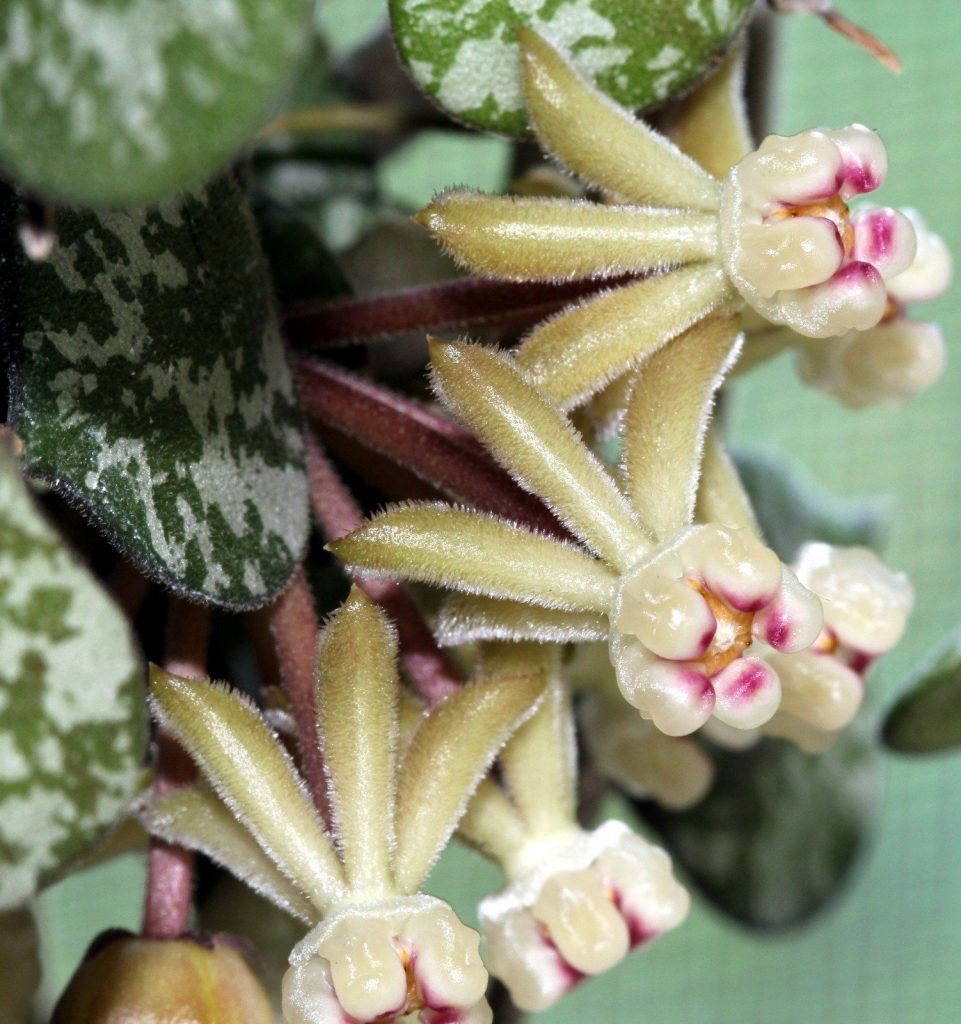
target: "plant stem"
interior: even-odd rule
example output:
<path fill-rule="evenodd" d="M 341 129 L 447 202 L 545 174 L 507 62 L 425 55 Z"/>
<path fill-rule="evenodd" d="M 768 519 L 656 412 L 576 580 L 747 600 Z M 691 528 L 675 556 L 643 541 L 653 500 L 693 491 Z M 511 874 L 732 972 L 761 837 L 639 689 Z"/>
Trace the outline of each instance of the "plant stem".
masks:
<path fill-rule="evenodd" d="M 330 817 L 326 780 L 318 731 L 315 697 L 315 662 L 319 625 L 312 595 L 303 568 L 299 566 L 288 588 L 280 595 L 268 611 L 271 633 L 280 668 L 280 675 L 296 726 L 302 769 L 315 805 L 322 818 L 329 823 Z"/>
<path fill-rule="evenodd" d="M 190 924 L 194 855 L 184 848 L 152 837 L 148 855 L 147 880 L 142 930 L 144 937 L 154 939 L 173 939 L 186 932 Z M 188 679 L 205 677 L 210 623 L 208 609 L 172 598 L 168 616 L 166 645 L 165 670 Z M 194 779 L 195 769 L 189 757 L 166 730 L 159 729 L 156 739 L 155 777 L 153 787 L 154 797 L 160 798 Z"/>
<path fill-rule="evenodd" d="M 463 685 L 463 681 L 446 655 L 439 646 L 409 592 L 399 583 L 387 580 L 359 577 L 355 580 L 368 596 L 388 613 L 398 630 L 400 663 L 418 692 L 428 704 L 433 704 L 452 694 Z M 362 513 L 330 463 L 315 436 L 308 434 L 308 466 L 311 500 L 315 515 L 325 535 L 330 539 L 337 539 L 356 529 L 362 522 Z"/>

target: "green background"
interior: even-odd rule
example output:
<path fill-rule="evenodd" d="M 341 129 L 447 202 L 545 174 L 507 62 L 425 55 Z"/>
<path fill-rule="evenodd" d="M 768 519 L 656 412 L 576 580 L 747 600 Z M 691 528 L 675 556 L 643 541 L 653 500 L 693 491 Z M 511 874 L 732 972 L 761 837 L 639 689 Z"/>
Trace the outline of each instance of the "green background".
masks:
<path fill-rule="evenodd" d="M 886 756 L 882 818 L 871 848 L 840 905 L 801 933 L 762 939 L 743 933 L 698 904 L 686 925 L 597 982 L 582 987 L 541 1020 L 553 1024 L 594 1019 L 609 1024 L 645 1021 L 669 1024 L 945 1024 L 959 1020 L 961 974 L 956 964 L 961 935 L 961 755 L 915 760 Z M 736 390 L 731 422 L 736 440 L 785 449 L 824 485 L 842 494 L 890 494 L 893 514 L 888 561 L 910 572 L 917 588 L 917 605 L 908 638 L 871 678 L 869 700 L 875 713 L 888 703 L 913 663 L 961 619 L 959 508 L 961 504 L 961 363 L 957 349 L 961 289 L 917 313 L 942 322 L 953 359 L 944 380 L 902 414 L 850 413 L 800 385 L 787 358 L 758 372 Z M 811 18 L 785 19 L 781 29 L 783 72 L 776 127 L 787 134 L 814 125 L 834 127 L 858 120 L 879 130 L 888 145 L 891 169 L 879 201 L 915 205 L 961 254 L 961 206 L 958 202 L 961 117 L 952 91 L 960 82 L 961 4 L 942 0 L 842 0 L 844 14 L 869 26 L 894 47 L 905 65 L 898 79 Z M 45 894 L 38 905 L 47 962 L 46 999 L 62 984 L 87 941 L 103 926 L 138 923 L 140 865 L 132 857 L 72 880 Z M 449 163 L 411 148 L 393 156 L 389 169 L 391 193 L 417 206 L 450 181 L 490 187 L 501 163 L 498 141 L 477 139 L 470 159 Z M 467 853 L 441 864 L 436 880 L 443 891 L 466 875 L 478 890 L 494 882 L 495 874 Z M 334 4 L 346 17 L 373 6 L 353 0 Z M 461 905 L 471 901 L 461 880 Z M 473 163 L 486 144 L 487 159 Z"/>

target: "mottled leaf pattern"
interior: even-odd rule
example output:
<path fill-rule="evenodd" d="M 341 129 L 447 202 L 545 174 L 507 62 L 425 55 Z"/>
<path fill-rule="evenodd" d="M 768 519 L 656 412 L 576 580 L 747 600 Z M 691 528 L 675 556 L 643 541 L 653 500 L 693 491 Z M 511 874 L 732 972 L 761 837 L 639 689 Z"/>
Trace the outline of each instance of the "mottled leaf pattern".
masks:
<path fill-rule="evenodd" d="M 117 817 L 138 783 L 146 741 L 142 664 L 125 619 L 91 575 L 71 555 L 37 510 L 11 457 L 0 452 L 0 910 L 22 903 L 84 853 Z"/>
<path fill-rule="evenodd" d="M 595 79 L 602 90 L 629 109 L 647 108 L 685 89 L 710 68 L 714 58 L 728 46 L 754 0 L 496 0 L 389 0 L 394 36 L 400 53 L 417 84 L 453 117 L 477 127 L 520 134 L 527 129 L 515 29 L 528 26 L 555 44 L 571 50 L 576 66 Z"/>
<path fill-rule="evenodd" d="M 154 201 L 205 177 L 225 163 L 265 118 L 280 86 L 291 71 L 306 33 L 307 0 L 219 0 L 215 3 L 197 3 L 192 0 L 8 0 L 0 12 L 0 160 L 33 187 L 59 197 L 89 204 L 129 205 Z"/>
<path fill-rule="evenodd" d="M 258 604 L 285 585 L 305 543 L 308 530 L 306 479 L 300 420 L 259 248 L 240 193 L 225 180 L 150 212 L 98 214 L 63 210 L 58 219 L 60 242 L 48 262 L 25 266 L 20 284 L 21 350 L 14 374 L 12 402 L 15 425 L 26 446 L 24 465 L 30 474 L 51 480 L 68 498 L 84 507 L 140 568 L 175 590 L 234 608 Z"/>

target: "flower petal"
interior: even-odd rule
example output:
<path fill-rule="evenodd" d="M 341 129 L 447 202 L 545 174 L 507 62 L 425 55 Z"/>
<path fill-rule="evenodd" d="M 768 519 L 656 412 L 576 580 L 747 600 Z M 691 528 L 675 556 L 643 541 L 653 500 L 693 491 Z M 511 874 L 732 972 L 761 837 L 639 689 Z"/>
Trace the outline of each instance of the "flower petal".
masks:
<path fill-rule="evenodd" d="M 861 704 L 864 690 L 862 677 L 832 655 L 803 651 L 794 654 L 769 656 L 769 660 L 780 678 L 782 690 L 781 710 L 805 722 L 819 730 L 834 731 L 845 727 L 854 717 Z"/>
<path fill-rule="evenodd" d="M 851 219 L 854 237 L 853 259 L 872 264 L 886 281 L 900 275 L 912 265 L 916 255 L 917 239 L 913 225 L 906 215 L 892 208 L 883 208 L 856 212 Z"/>
<path fill-rule="evenodd" d="M 821 284 L 793 292 L 779 293 L 771 302 L 775 304 L 769 315 L 774 322 L 787 324 L 804 336 L 814 338 L 826 338 L 841 335 L 852 329 L 863 331 L 875 326 L 884 314 L 887 304 L 887 290 L 879 272 L 868 263 L 852 262 L 841 269 L 829 280 Z"/>
<path fill-rule="evenodd" d="M 898 302 L 907 303 L 938 298 L 949 285 L 953 272 L 953 261 L 946 243 L 940 236 L 929 230 L 920 214 L 914 209 L 906 208 L 901 211 L 911 222 L 914 227 L 917 240 L 915 259 L 909 267 L 888 282 L 888 291 Z"/>
<path fill-rule="evenodd" d="M 766 300 L 782 290 L 804 288 L 826 281 L 841 267 L 844 251 L 835 224 L 827 218 L 810 216 L 787 217 L 767 224 L 746 224 L 741 231 L 740 247 L 736 257 L 739 274 Z"/>
<path fill-rule="evenodd" d="M 760 660 L 742 657 L 737 659 L 712 678 L 716 698 L 714 714 L 723 723 L 737 729 L 755 729 L 767 722 L 778 709 L 781 698 L 781 688 L 777 674 L 771 666 Z"/>
<path fill-rule="evenodd" d="M 838 191 L 843 199 L 875 191 L 883 182 L 887 173 L 887 156 L 885 146 L 876 132 L 860 124 L 852 124 L 842 129 L 824 132 L 826 136 L 837 146 L 842 158 Z"/>
<path fill-rule="evenodd" d="M 801 651 L 811 646 L 817 638 L 824 622 L 824 613 L 818 596 L 802 584 L 792 570 L 782 566 L 781 579 L 777 593 L 770 603 L 756 614 L 752 626 L 752 633 L 777 651 L 784 652 Z"/>

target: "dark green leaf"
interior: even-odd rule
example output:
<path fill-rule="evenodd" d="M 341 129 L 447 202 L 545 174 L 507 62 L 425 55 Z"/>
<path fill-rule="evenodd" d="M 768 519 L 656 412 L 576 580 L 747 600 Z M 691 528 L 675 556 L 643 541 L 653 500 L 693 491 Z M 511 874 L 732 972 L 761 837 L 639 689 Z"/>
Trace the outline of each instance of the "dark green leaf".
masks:
<path fill-rule="evenodd" d="M 961 630 L 956 630 L 918 667 L 906 685 L 905 690 L 889 713 L 883 727 L 883 739 L 888 747 L 901 753 L 916 754 L 932 753 L 961 746 Z"/>
<path fill-rule="evenodd" d="M 146 743 L 143 664 L 122 614 L 91 575 L 68 551 L 37 510 L 10 455 L 0 451 L 0 909 L 21 904 L 83 854 L 121 812 L 138 784 Z"/>
<path fill-rule="evenodd" d="M 645 804 L 641 813 L 662 834 L 673 854 L 694 883 L 715 906 L 744 925 L 760 929 L 786 929 L 800 924 L 827 906 L 837 896 L 862 849 L 878 793 L 875 756 L 872 746 L 856 729 L 850 729 L 824 754 L 809 756 L 786 742 L 766 739 L 746 752 L 715 750 L 716 780 L 706 799 L 690 810 L 673 813 Z"/>
<path fill-rule="evenodd" d="M 878 549 L 883 548 L 889 514 L 882 498 L 846 498 L 830 493 L 790 462 L 785 455 L 752 449 L 735 451 L 735 458 L 742 480 L 752 502 L 766 541 L 786 563 L 792 561 L 801 545 L 808 540 L 817 540 L 840 546 L 866 546 Z"/>
<path fill-rule="evenodd" d="M 533 3 L 526 0 L 388 0 L 397 47 L 416 83 L 452 117 L 479 128 L 517 134 L 527 130 L 515 33 L 517 26 L 527 26 L 572 52 L 575 64 L 597 81 L 599 87 L 629 109 L 647 109 L 682 91 L 708 71 L 734 38 L 754 0 L 545 0 Z"/>
<path fill-rule="evenodd" d="M 232 607 L 260 604 L 286 584 L 304 546 L 308 530 L 306 480 L 300 418 L 276 321 L 268 279 L 249 213 L 236 187 L 227 180 L 146 213 L 61 212 L 58 245 L 48 262 L 25 267 L 19 295 L 21 351 L 13 377 L 12 406 L 16 427 L 25 444 L 24 467 L 87 510 L 136 565 L 176 591 Z"/>
<path fill-rule="evenodd" d="M 309 6 L 305 0 L 222 0 L 216 3 L 185 0 L 7 0 L 0 23 L 0 158 L 18 178 L 33 188 L 70 201 L 94 205 L 130 205 L 154 201 L 210 175 L 227 161 L 264 119 L 294 65 L 305 34 Z"/>

